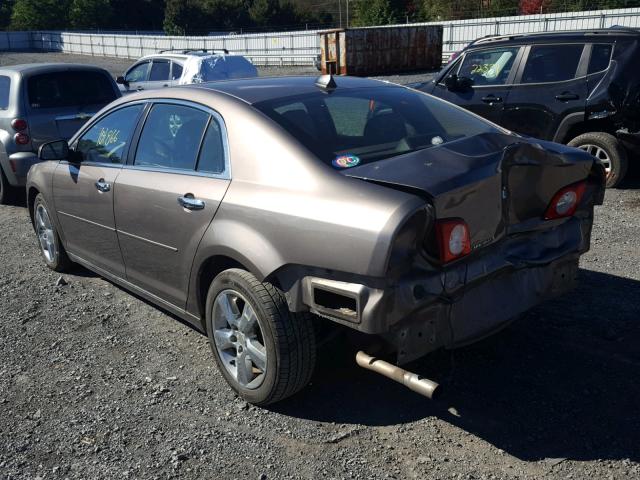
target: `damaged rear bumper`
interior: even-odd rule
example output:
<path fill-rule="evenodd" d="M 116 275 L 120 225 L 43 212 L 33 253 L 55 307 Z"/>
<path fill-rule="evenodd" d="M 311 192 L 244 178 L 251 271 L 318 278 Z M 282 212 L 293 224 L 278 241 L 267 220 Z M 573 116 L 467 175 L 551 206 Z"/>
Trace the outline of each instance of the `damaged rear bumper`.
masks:
<path fill-rule="evenodd" d="M 335 281 L 314 277 L 304 277 L 302 288 L 303 302 L 315 313 L 363 332 L 381 336 L 397 350 L 399 364 L 406 363 L 442 347 L 449 348 L 476 341 L 491 334 L 519 315 L 545 300 L 568 291 L 573 287 L 578 267 L 579 255 L 588 250 L 592 220 L 591 215 L 558 221 L 554 226 L 541 231 L 522 232 L 505 238 L 491 247 L 484 248 L 463 261 L 443 269 L 415 269 L 384 288 L 372 288 L 362 284 Z"/>

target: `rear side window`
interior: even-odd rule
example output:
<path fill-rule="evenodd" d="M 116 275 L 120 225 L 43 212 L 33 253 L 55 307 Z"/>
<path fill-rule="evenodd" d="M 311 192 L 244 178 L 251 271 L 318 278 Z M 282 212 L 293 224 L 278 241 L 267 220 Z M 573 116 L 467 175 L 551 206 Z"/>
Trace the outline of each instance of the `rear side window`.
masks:
<path fill-rule="evenodd" d="M 9 102 L 10 82 L 10 78 L 6 76 L 0 76 L 0 110 L 7 110 Z"/>
<path fill-rule="evenodd" d="M 140 137 L 135 158 L 135 165 L 140 166 L 168 168 L 182 170 L 194 170 L 203 134 L 209 119 L 209 114 L 195 108 L 172 104 L 155 104 L 149 113 Z"/>
<path fill-rule="evenodd" d="M 221 126 L 216 118 L 212 117 L 210 124 L 206 131 L 198 161 L 197 169 L 199 172 L 219 174 L 225 171 L 225 153 Z"/>
<path fill-rule="evenodd" d="M 65 71 L 36 75 L 29 78 L 27 87 L 29 103 L 31 108 L 53 108 L 102 104 L 107 104 L 116 98 L 116 94 L 109 78 L 105 75 L 97 72 L 85 71 Z"/>
<path fill-rule="evenodd" d="M 149 81 L 165 81 L 169 79 L 170 71 L 170 62 L 167 60 L 153 60 L 152 65 L 149 77 Z"/>
<path fill-rule="evenodd" d="M 179 63 L 173 62 L 172 67 L 173 68 L 172 73 L 172 80 L 179 80 L 181 77 L 183 72 L 183 68 Z"/>
<path fill-rule="evenodd" d="M 120 164 L 129 142 L 139 114 L 144 106 L 139 104 L 122 108 L 103 117 L 91 126 L 79 140 L 75 149 L 81 156 L 83 161 Z"/>
<path fill-rule="evenodd" d="M 533 46 L 530 51 L 522 77 L 521 83 L 544 83 L 565 81 L 575 78 L 580 60 L 584 47 L 582 44 L 568 45 L 545 45 Z"/>
<path fill-rule="evenodd" d="M 458 76 L 463 77 L 470 78 L 475 86 L 488 85 L 500 85 L 505 84 L 513 66 L 519 47 L 513 47 L 509 48 L 501 48 L 473 51 L 466 54 L 458 71 Z"/>
<path fill-rule="evenodd" d="M 613 46 L 604 44 L 600 44 L 598 45 L 592 45 L 592 51 L 590 61 L 589 63 L 588 74 L 599 72 L 605 70 L 609 67 Z"/>

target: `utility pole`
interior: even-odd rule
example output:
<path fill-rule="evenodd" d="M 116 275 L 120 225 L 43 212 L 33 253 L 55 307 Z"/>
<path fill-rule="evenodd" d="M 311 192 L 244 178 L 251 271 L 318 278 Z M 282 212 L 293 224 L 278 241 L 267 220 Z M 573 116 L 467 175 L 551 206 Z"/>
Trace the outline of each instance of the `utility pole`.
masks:
<path fill-rule="evenodd" d="M 342 0 L 338 0 L 339 14 L 339 20 L 340 28 L 342 28 L 343 27 L 342 18 L 341 1 Z"/>
<path fill-rule="evenodd" d="M 349 28 L 349 0 L 346 0 L 346 28 Z"/>

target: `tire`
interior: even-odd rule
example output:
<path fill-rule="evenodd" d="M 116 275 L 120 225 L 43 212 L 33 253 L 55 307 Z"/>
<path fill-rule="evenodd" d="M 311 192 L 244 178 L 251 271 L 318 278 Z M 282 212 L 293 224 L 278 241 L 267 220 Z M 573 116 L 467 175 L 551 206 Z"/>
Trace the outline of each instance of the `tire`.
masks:
<path fill-rule="evenodd" d="M 308 384 L 313 373 L 316 357 L 316 345 L 311 313 L 290 313 L 284 294 L 270 283 L 261 283 L 249 272 L 239 269 L 229 269 L 219 274 L 213 281 L 208 292 L 206 306 L 206 327 L 209 340 L 218 368 L 229 385 L 247 402 L 262 406 L 277 402 L 298 392 Z"/>
<path fill-rule="evenodd" d="M 34 227 L 39 243 L 41 253 L 48 267 L 57 272 L 66 272 L 71 268 L 72 264 L 62 244 L 55 225 L 51 220 L 48 207 L 43 196 L 40 192 L 34 200 L 34 206 L 33 217 Z"/>
<path fill-rule="evenodd" d="M 1 167 L 0 170 L 0 205 L 5 205 L 11 203 L 14 199 L 14 194 L 15 192 L 13 188 L 9 183 Z"/>
<path fill-rule="evenodd" d="M 587 151 L 601 160 L 605 167 L 607 175 L 606 180 L 606 188 L 612 188 L 617 187 L 624 178 L 626 174 L 628 166 L 628 162 L 627 153 L 624 147 L 616 137 L 608 133 L 602 132 L 590 132 L 578 136 L 568 143 L 569 146 L 580 148 Z"/>

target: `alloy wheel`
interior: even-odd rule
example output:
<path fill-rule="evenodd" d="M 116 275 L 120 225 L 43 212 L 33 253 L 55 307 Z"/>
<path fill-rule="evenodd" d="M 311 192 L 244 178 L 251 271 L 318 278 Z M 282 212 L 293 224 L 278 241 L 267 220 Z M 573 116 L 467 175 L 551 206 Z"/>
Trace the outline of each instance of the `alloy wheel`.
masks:
<path fill-rule="evenodd" d="M 213 303 L 214 342 L 218 355 L 227 371 L 241 387 L 248 389 L 257 389 L 262 383 L 267 371 L 268 363 L 267 354 L 262 329 L 255 310 L 242 294 L 232 289 L 226 289 L 219 293 Z"/>
<path fill-rule="evenodd" d="M 590 144 L 586 144 L 584 145 L 580 145 L 578 148 L 582 149 L 598 159 L 603 166 L 604 166 L 607 177 L 611 174 L 611 160 L 607 152 L 602 148 L 596 145 Z"/>
<path fill-rule="evenodd" d="M 56 258 L 56 250 L 55 233 L 50 218 L 46 209 L 43 204 L 39 204 L 36 209 L 36 230 L 42 252 L 49 263 L 54 262 Z"/>

